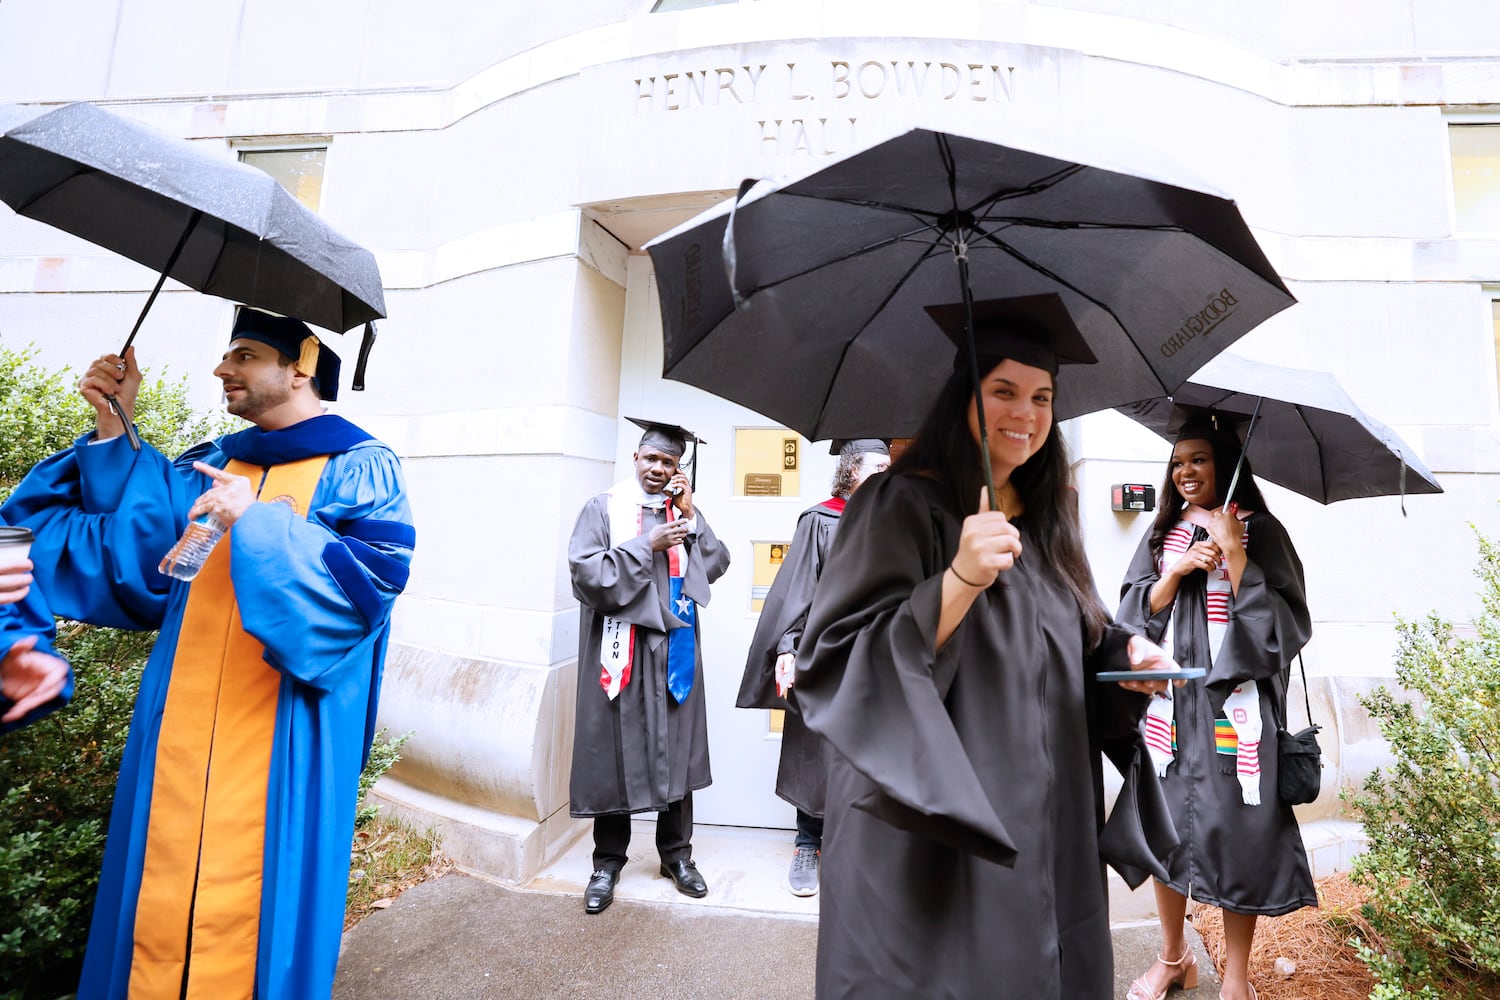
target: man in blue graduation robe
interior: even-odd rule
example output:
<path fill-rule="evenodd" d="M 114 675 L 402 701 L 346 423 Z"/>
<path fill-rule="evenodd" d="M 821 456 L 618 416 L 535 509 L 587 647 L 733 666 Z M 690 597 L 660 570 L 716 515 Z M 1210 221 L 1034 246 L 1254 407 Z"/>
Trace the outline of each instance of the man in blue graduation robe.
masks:
<path fill-rule="evenodd" d="M 100 998 L 317 998 L 330 996 L 341 937 L 357 782 L 370 743 L 394 600 L 405 585 L 414 537 L 399 461 L 390 449 L 344 419 L 323 413 L 320 401 L 336 395 L 338 359 L 302 323 L 243 308 L 216 376 L 223 382 L 228 409 L 255 426 L 195 447 L 173 462 L 148 446 L 133 452 L 102 396 L 112 392 L 129 415 L 141 378 L 131 353 L 96 360 L 79 385 L 98 413 L 97 432 L 35 467 L 0 513 L 37 533 L 33 551 L 41 586 L 58 614 L 107 626 L 162 630 L 143 676 L 120 774 L 79 994 L 80 1000 Z M 230 526 L 191 584 L 162 575 L 157 565 L 190 520 L 208 513 Z"/>
<path fill-rule="evenodd" d="M 73 680 L 70 666 L 54 652 L 55 623 L 38 590 L 31 586 L 31 563 L 26 559 L 14 560 L 0 555 L 0 734 L 31 723 L 66 704 L 73 694 Z"/>

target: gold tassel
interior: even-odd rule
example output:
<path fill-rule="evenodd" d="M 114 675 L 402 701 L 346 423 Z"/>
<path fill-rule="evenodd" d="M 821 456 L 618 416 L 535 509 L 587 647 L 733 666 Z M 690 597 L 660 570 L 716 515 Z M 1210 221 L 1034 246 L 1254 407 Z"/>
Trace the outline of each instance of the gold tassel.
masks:
<path fill-rule="evenodd" d="M 300 345 L 300 354 L 295 365 L 295 370 L 302 375 L 312 377 L 316 375 L 317 364 L 320 348 L 320 343 L 316 336 L 307 336 Z"/>

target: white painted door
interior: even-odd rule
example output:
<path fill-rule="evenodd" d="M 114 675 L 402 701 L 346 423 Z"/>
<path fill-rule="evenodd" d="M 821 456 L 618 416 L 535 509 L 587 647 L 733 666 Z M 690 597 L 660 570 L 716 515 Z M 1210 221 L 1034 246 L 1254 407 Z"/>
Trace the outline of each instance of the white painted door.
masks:
<path fill-rule="evenodd" d="M 827 497 L 835 465 L 826 443 L 814 445 L 753 412 L 687 385 L 662 379 L 661 316 L 649 258 L 633 255 L 628 271 L 619 414 L 660 420 L 685 426 L 707 442 L 697 458 L 695 502 L 731 554 L 731 568 L 714 586 L 711 604 L 699 610 L 713 785 L 695 795 L 695 820 L 707 824 L 792 828 L 795 810 L 773 794 L 781 739 L 771 728 L 771 712 L 733 707 L 758 614 L 752 610 L 754 545 L 790 542 L 799 512 Z M 737 430 L 764 429 L 798 442 L 797 495 L 736 497 L 736 449 Z M 622 420 L 617 447 L 618 479 L 631 474 L 630 458 L 640 431 Z"/>

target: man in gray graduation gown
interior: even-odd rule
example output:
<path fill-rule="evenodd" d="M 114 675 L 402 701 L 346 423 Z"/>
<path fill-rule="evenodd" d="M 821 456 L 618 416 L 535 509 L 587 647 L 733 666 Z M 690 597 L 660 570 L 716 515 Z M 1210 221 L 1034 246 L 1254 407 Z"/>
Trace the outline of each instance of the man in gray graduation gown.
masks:
<path fill-rule="evenodd" d="M 598 914 L 609 905 L 627 856 L 633 812 L 657 811 L 656 841 L 663 874 L 684 894 L 701 898 L 708 888 L 692 859 L 692 792 L 711 783 L 701 653 L 697 647 L 696 609 L 710 600 L 710 586 L 729 567 L 729 556 L 694 503 L 691 483 L 678 465 L 692 435 L 678 426 L 631 419 L 646 429 L 633 456 L 635 475 L 584 504 L 568 546 L 573 592 L 580 602 L 580 655 L 571 782 L 571 816 L 594 818 L 593 873 L 585 893 L 585 911 Z"/>

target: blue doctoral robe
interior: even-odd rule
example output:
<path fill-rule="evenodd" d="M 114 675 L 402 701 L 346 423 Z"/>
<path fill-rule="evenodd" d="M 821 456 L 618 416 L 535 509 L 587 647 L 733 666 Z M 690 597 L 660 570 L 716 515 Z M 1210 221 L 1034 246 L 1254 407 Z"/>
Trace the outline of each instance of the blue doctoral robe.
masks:
<path fill-rule="evenodd" d="M 45 602 L 40 587 L 33 585 L 23 600 L 15 604 L 0 604 L 0 657 L 4 656 L 17 641 L 28 636 L 37 636 L 36 650 L 54 655 L 55 621 Z M 70 669 L 64 689 L 58 697 L 12 722 L 0 724 L 0 733 L 9 732 L 31 723 L 67 704 L 71 699 L 74 689 L 74 679 Z M 10 709 L 13 702 L 0 693 L 0 716 Z"/>
<path fill-rule="evenodd" d="M 398 458 L 390 449 L 340 417 L 326 415 L 271 433 L 254 428 L 198 445 L 173 462 L 147 445 L 133 453 L 123 437 L 91 445 L 87 439 L 35 466 L 0 512 L 8 521 L 33 528 L 36 574 L 56 614 L 101 625 L 161 631 L 143 675 L 121 767 L 79 994 L 80 1000 L 126 998 L 159 733 L 189 585 L 159 573 L 157 565 L 185 527 L 187 510 L 213 482 L 191 467 L 195 459 L 222 469 L 232 457 L 265 466 L 331 453 L 304 518 L 281 503 L 253 503 L 220 544 L 231 544 L 231 576 L 244 630 L 265 646 L 265 659 L 281 676 L 270 765 L 255 994 L 256 999 L 330 997 L 341 939 L 358 779 L 370 746 L 394 600 L 404 587 L 415 536 Z"/>

